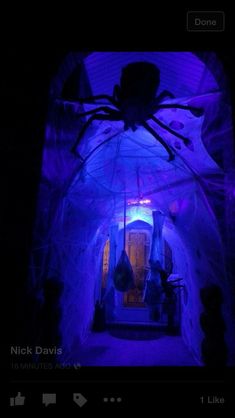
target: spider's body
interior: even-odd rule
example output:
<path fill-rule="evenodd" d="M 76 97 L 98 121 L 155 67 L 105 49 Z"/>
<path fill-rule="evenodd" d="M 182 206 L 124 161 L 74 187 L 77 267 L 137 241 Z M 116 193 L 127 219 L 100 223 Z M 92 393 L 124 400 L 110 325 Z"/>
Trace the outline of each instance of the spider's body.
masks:
<path fill-rule="evenodd" d="M 77 140 L 72 149 L 76 154 L 76 150 L 86 130 L 93 120 L 123 121 L 125 130 L 131 128 L 134 132 L 140 126 L 142 126 L 155 137 L 167 151 L 169 156 L 169 161 L 174 160 L 174 154 L 171 148 L 165 141 L 147 122 L 150 118 L 158 125 L 183 141 L 186 146 L 190 146 L 191 140 L 187 138 L 170 128 L 153 115 L 160 109 L 177 108 L 189 111 L 198 117 L 202 115 L 203 110 L 193 107 L 177 104 L 161 104 L 166 97 L 174 97 L 170 92 L 164 91 L 158 96 L 156 96 L 160 83 L 160 71 L 154 64 L 146 62 L 134 62 L 123 68 L 120 82 L 120 86 L 115 84 L 112 96 L 104 95 L 95 96 L 83 99 L 79 99 L 79 103 L 96 103 L 97 100 L 104 99 L 109 103 L 106 105 L 99 106 L 95 109 L 79 114 L 80 117 L 91 115 L 84 125 L 80 132 Z"/>
<path fill-rule="evenodd" d="M 120 111 L 122 115 L 122 118 L 124 122 L 124 129 L 127 130 L 130 128 L 134 131 L 137 129 L 137 126 L 141 125 L 141 121 L 149 119 L 149 115 L 151 115 L 151 111 L 152 107 L 151 104 L 143 105 L 142 101 L 140 99 L 136 98 L 131 98 L 123 101 L 120 105 Z"/>
<path fill-rule="evenodd" d="M 142 120 L 147 121 L 153 112 L 156 99 L 155 99 L 160 80 L 160 73 L 156 66 L 150 63 L 144 62 L 130 64 L 123 69 L 120 84 L 120 86 L 116 85 L 114 91 L 115 98 L 122 114 L 125 129 L 131 128 L 136 131 L 136 125 L 140 125 Z"/>

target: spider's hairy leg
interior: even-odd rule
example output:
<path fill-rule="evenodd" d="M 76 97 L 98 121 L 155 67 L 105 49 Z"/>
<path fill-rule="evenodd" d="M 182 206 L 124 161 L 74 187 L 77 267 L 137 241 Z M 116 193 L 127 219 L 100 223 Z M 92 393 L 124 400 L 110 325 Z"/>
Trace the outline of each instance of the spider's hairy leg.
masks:
<path fill-rule="evenodd" d="M 159 104 L 166 98 L 173 98 L 175 97 L 172 93 L 167 90 L 162 91 L 155 99 L 154 104 L 154 106 L 155 106 Z"/>
<path fill-rule="evenodd" d="M 90 110 L 86 112 L 80 113 L 77 114 L 77 118 L 78 116 L 79 118 L 94 114 L 98 113 L 99 112 L 104 112 L 110 114 L 112 112 L 116 112 L 115 110 L 107 106 L 103 106 L 93 109 Z"/>
<path fill-rule="evenodd" d="M 121 120 L 121 115 L 116 111 L 111 112 L 113 113 L 107 114 L 94 114 L 86 121 L 81 130 L 74 145 L 72 146 L 71 151 L 71 152 L 76 154 L 77 156 L 76 150 L 79 144 L 87 129 L 91 124 L 94 120 L 111 121 L 117 121 Z"/>
<path fill-rule="evenodd" d="M 200 108 L 189 106 L 178 104 L 160 104 L 156 107 L 156 111 L 162 109 L 172 109 L 172 108 L 176 109 L 180 109 L 188 111 L 190 111 L 194 116 L 199 117 L 203 115 L 204 113 L 204 109 L 202 108 Z"/>
<path fill-rule="evenodd" d="M 175 157 L 171 149 L 165 141 L 149 126 L 147 122 L 143 121 L 141 123 L 149 133 L 150 133 L 157 139 L 166 150 L 167 151 L 169 156 L 168 160 L 169 162 L 173 160 L 174 160 Z"/>
<path fill-rule="evenodd" d="M 113 97 L 108 95 L 103 94 L 101 95 L 92 96 L 84 98 L 80 98 L 79 97 L 78 102 L 82 104 L 90 103 L 94 103 L 98 100 L 102 100 L 103 99 L 109 101 L 112 105 L 117 106 L 117 102 L 116 101 Z"/>
<path fill-rule="evenodd" d="M 186 146 L 190 145 L 191 144 L 191 140 L 188 138 L 176 132 L 172 129 L 163 123 L 157 118 L 153 115 L 152 114 L 151 119 L 156 123 L 162 128 L 166 130 L 170 133 L 183 141 Z"/>

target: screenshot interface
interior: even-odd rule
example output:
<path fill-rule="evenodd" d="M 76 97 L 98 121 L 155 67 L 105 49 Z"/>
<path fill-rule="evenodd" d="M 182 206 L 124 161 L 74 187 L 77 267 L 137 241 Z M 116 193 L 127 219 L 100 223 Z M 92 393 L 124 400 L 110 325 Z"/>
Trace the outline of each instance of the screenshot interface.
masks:
<path fill-rule="evenodd" d="M 57 411 L 61 407 L 75 412 L 93 409 L 105 411 L 133 409 L 153 410 L 171 405 L 182 409 L 188 407 L 224 411 L 231 403 L 230 380 L 235 364 L 235 262 L 234 258 L 235 228 L 234 68 L 235 50 L 223 42 L 229 31 L 226 12 L 222 11 L 199 11 L 189 10 L 180 29 L 189 40 L 187 47 L 159 48 L 159 44 L 150 48 L 84 50 L 82 44 L 70 50 L 55 49 L 38 57 L 31 52 L 9 51 L 11 57 L 22 56 L 22 77 L 18 85 L 16 106 L 21 110 L 14 122 L 18 141 L 12 152 L 18 170 L 9 207 L 18 212 L 11 224 L 8 238 L 11 252 L 9 263 L 13 270 L 10 282 L 12 324 L 8 352 L 9 387 L 6 404 L 9 411 L 44 410 Z"/>

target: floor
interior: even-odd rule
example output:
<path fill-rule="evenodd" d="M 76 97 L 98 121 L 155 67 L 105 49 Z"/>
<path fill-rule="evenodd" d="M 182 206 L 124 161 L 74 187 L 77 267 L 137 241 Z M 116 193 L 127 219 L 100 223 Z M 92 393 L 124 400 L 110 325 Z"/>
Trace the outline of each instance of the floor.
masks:
<path fill-rule="evenodd" d="M 73 356 L 73 360 L 79 363 L 83 366 L 199 366 L 196 362 L 180 336 L 171 336 L 159 334 L 159 336 L 148 340 L 141 340 L 118 338 L 106 331 L 104 332 L 91 333 L 83 347 Z"/>

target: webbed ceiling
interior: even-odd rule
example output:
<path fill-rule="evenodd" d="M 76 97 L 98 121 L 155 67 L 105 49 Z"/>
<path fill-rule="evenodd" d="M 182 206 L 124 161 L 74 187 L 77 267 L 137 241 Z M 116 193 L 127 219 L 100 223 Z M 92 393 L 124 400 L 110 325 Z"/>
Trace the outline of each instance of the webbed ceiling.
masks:
<path fill-rule="evenodd" d="M 137 61 L 147 61 L 155 64 L 160 70 L 160 76 L 161 80 L 159 92 L 165 89 L 171 91 L 177 97 L 181 97 L 199 95 L 217 90 L 218 86 L 213 76 L 206 66 L 197 56 L 190 52 L 96 52 L 88 55 L 84 60 L 85 66 L 92 91 L 94 95 L 102 93 L 108 94 L 112 94 L 114 84 L 119 84 L 120 79 L 121 69 L 129 63 Z"/>
<path fill-rule="evenodd" d="M 221 95 L 214 77 L 209 69 L 195 54 L 188 52 L 96 52 L 88 55 L 84 60 L 86 76 L 90 84 L 92 94 L 112 94 L 114 85 L 119 84 L 122 68 L 131 62 L 146 61 L 154 63 L 160 70 L 161 76 L 159 92 L 166 89 L 175 94 L 175 99 L 167 99 L 165 103 L 176 103 L 203 107 L 206 111 L 202 117 L 195 117 L 191 112 L 178 109 L 166 109 L 158 111 L 155 115 L 162 122 L 190 140 L 192 145 L 188 148 L 181 140 L 151 121 L 147 121 L 174 151 L 175 159 L 169 162 L 167 152 L 155 138 L 140 125 L 134 133 L 130 130 L 124 131 L 123 122 L 103 121 L 94 121 L 86 132 L 77 149 L 84 159 L 83 163 L 70 153 L 71 146 L 76 140 L 79 130 L 76 120 L 76 116 L 82 108 L 75 103 L 64 102 L 64 107 L 52 122 L 56 138 L 56 147 L 45 149 L 44 158 L 48 158 L 48 163 L 43 165 L 46 177 L 55 176 L 66 181 L 66 195 L 76 205 L 83 208 L 86 213 L 92 217 L 102 214 L 108 218 L 123 213 L 123 195 L 132 200 L 147 198 L 152 202 L 148 205 L 152 209 L 160 208 L 167 211 L 172 204 L 176 205 L 183 201 L 191 207 L 195 207 L 196 189 L 203 187 L 203 184 L 213 182 L 213 178 L 224 174 L 209 154 L 202 139 L 202 126 L 210 126 L 210 138 L 217 135 L 217 127 L 212 125 L 221 100 Z M 100 105 L 84 105 L 85 111 Z M 52 128 L 50 128 L 48 137 L 51 141 Z M 60 128 L 55 127 L 59 122 Z"/>

